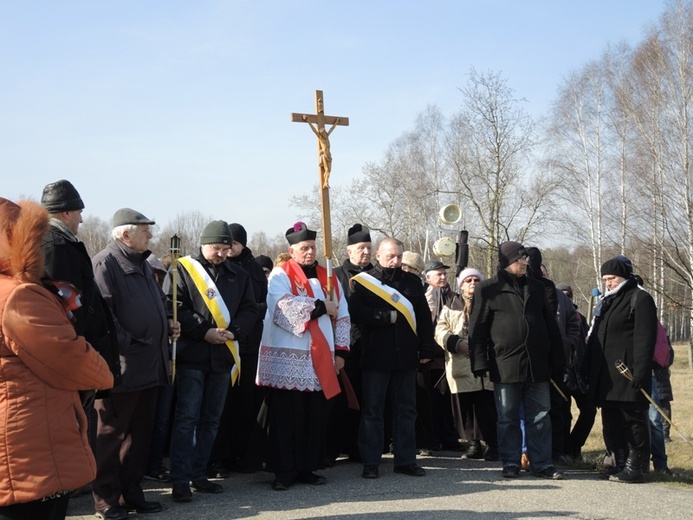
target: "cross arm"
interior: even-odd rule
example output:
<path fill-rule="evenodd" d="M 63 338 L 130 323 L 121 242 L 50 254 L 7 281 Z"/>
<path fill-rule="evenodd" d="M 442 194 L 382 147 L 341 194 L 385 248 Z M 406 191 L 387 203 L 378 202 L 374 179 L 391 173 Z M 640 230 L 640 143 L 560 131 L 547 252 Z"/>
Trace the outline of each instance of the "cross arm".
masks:
<path fill-rule="evenodd" d="M 291 113 L 291 122 L 307 122 L 315 124 L 318 124 L 318 116 L 314 114 Z M 324 124 L 328 125 L 347 126 L 349 125 L 349 121 L 348 117 L 324 116 Z"/>

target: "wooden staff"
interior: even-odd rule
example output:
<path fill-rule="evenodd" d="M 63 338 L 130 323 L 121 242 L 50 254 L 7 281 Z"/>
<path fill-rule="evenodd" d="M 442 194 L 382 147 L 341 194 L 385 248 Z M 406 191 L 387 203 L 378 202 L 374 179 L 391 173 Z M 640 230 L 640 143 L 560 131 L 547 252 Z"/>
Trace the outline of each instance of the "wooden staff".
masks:
<path fill-rule="evenodd" d="M 678 432 L 681 437 L 686 443 L 690 443 L 690 442 L 673 422 L 669 418 L 663 411 L 654 401 L 643 388 L 639 388 L 641 392 L 667 422 Z M 620 373 L 629 380 L 633 382 L 633 377 L 628 367 L 620 360 L 615 360 L 615 366 Z"/>
<path fill-rule="evenodd" d="M 177 309 L 178 305 L 177 298 L 178 268 L 177 270 L 178 259 L 180 255 L 180 245 L 181 241 L 179 237 L 174 234 L 170 242 L 171 268 L 172 290 L 172 318 L 174 325 L 177 323 Z M 176 360 L 177 340 L 172 338 L 171 371 L 171 383 L 173 384 L 175 377 Z"/>

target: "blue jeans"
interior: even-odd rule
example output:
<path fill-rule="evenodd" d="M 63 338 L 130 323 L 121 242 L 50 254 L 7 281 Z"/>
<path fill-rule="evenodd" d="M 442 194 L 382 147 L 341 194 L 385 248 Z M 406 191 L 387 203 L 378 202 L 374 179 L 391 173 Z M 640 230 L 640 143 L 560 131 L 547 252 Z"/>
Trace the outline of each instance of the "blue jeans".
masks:
<path fill-rule="evenodd" d="M 650 434 L 650 448 L 653 465 L 655 470 L 665 470 L 668 466 L 668 459 L 666 453 L 663 426 L 663 420 L 660 414 L 652 404 L 650 404 L 648 413 Z M 659 407 L 660 403 L 657 388 L 656 381 L 653 375 L 652 382 L 651 398 Z M 649 470 L 649 461 L 643 461 L 647 465 Z"/>
<path fill-rule="evenodd" d="M 416 463 L 416 443 L 415 434 L 416 412 L 416 369 L 386 371 L 362 370 L 363 396 L 358 442 L 363 465 L 377 465 L 380 461 L 383 452 L 384 434 L 384 414 L 385 400 L 389 392 L 392 404 L 394 460 L 395 467 Z"/>
<path fill-rule="evenodd" d="M 193 369 L 178 369 L 175 380 L 177 397 L 170 448 L 171 470 L 171 482 L 177 484 L 206 478 L 206 468 L 214 443 L 230 380 L 230 372 L 207 373 Z"/>
<path fill-rule="evenodd" d="M 498 433 L 499 453 L 503 466 L 520 466 L 523 440 L 522 431 L 520 427 L 520 407 L 524 409 L 525 430 L 528 456 L 530 461 L 532 472 L 538 472 L 552 465 L 552 434 L 550 418 L 548 414 L 550 409 L 550 396 L 549 385 L 546 381 L 539 383 L 494 383 L 494 390 L 498 415 Z"/>

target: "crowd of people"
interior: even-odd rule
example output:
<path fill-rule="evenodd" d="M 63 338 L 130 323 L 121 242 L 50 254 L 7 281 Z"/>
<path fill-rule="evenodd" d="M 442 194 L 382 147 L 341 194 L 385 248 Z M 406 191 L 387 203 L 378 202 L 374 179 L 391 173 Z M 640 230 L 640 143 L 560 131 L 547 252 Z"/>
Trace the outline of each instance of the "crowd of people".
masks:
<path fill-rule="evenodd" d="M 562 479 L 567 461 L 582 461 L 581 451 L 601 407 L 605 444 L 614 466 L 604 477 L 621 482 L 641 482 L 653 456 L 655 470 L 667 471 L 662 422 L 643 395 L 652 393 L 654 376 L 666 377 L 666 368 L 653 372 L 653 354 L 658 328 L 656 307 L 625 256 L 612 258 L 600 267 L 605 289 L 590 324 L 577 310 L 570 285 L 550 281 L 539 250 L 509 240 L 499 246 L 497 271 L 487 278 L 475 267 L 464 267 L 450 284 L 450 267 L 437 260 L 425 261 L 393 237 L 383 238 L 375 249 L 367 226 L 357 223 L 348 230 L 346 260 L 331 273 L 316 260 L 316 232 L 300 221 L 285 231 L 288 252 L 275 259 L 252 255 L 243 225 L 217 220 L 207 223 L 191 255 L 159 259 L 148 250 L 155 222 L 129 207 L 115 212 L 110 243 L 92 257 L 78 237 L 84 203 L 77 189 L 66 179 L 45 186 L 40 203 L 0 200 L 0 416 L 5 427 L 1 431 L 0 519 L 61 519 L 66 515 L 69 496 L 91 491 L 98 518 L 123 520 L 134 513 L 155 513 L 164 509 L 160 502 L 147 499 L 141 483 L 146 478 L 169 483 L 174 502 L 192 502 L 194 493 L 223 493 L 222 477 L 263 470 L 274 474 L 271 489 L 284 492 L 296 484 L 324 485 L 327 479 L 318 472 L 343 456 L 362 465 L 362 478 L 379 479 L 383 453 L 394 453 L 394 472 L 418 478 L 427 474 L 416 457 L 439 449 L 459 452 L 462 458 L 500 461 L 501 477 L 516 479 L 524 468 L 538 478 Z M 580 416 L 572 422 L 571 399 L 576 403 Z"/>

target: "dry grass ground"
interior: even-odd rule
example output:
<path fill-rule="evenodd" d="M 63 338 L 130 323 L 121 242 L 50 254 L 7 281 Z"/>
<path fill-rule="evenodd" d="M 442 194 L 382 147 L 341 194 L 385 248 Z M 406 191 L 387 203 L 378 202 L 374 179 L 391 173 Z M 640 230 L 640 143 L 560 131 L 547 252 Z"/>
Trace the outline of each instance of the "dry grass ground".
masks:
<path fill-rule="evenodd" d="M 674 346 L 676 355 L 674 364 L 671 368 L 671 377 L 674 396 L 672 403 L 672 419 L 674 423 L 690 442 L 685 442 L 673 427 L 671 431 L 672 442 L 666 444 L 669 468 L 678 475 L 674 477 L 651 473 L 647 477 L 647 481 L 656 481 L 679 482 L 684 484 L 693 485 L 693 374 L 688 365 L 688 344 L 678 344 Z M 588 440 L 583 449 L 583 457 L 590 465 L 601 461 L 604 454 L 604 445 L 602 436 L 601 417 L 598 413 L 594 427 Z M 573 414 L 577 414 L 576 408 Z"/>

